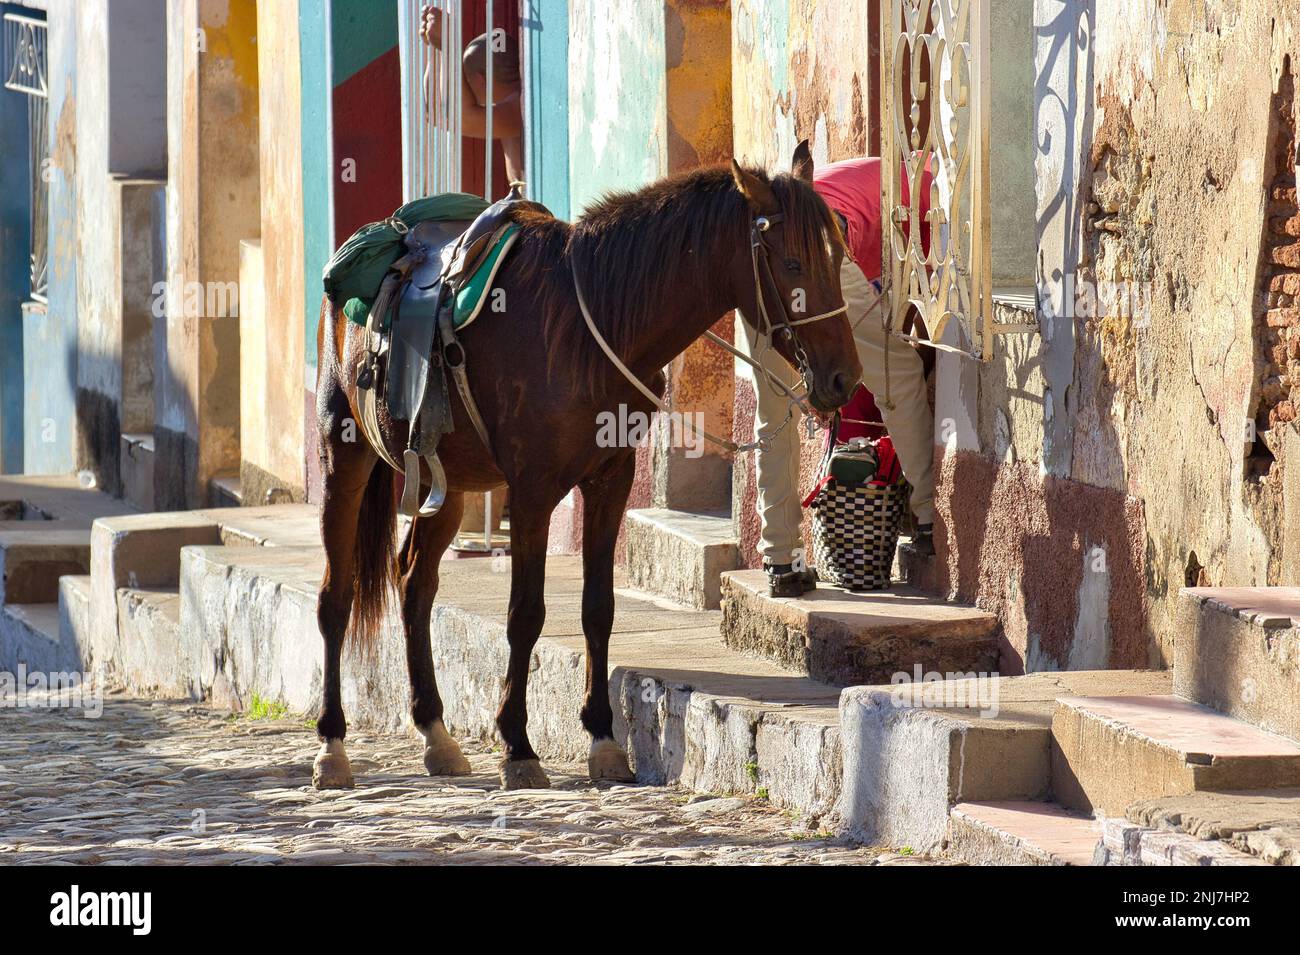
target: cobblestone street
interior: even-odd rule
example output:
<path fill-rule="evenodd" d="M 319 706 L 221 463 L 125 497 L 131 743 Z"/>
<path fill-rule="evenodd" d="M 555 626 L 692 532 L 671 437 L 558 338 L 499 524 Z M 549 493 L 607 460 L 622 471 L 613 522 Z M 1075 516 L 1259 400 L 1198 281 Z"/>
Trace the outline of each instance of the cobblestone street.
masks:
<path fill-rule="evenodd" d="M 555 788 L 548 791 L 501 792 L 496 779 L 497 755 L 479 743 L 465 745 L 476 774 L 450 782 L 420 775 L 421 748 L 415 740 L 350 735 L 349 750 L 358 785 L 353 791 L 317 793 L 309 784 L 316 737 L 305 719 L 267 714 L 260 719 L 218 713 L 200 706 L 106 695 L 101 718 L 89 720 L 81 710 L 34 705 L 0 710 L 0 864 L 68 863 L 171 864 L 423 864 L 452 863 L 923 864 L 925 860 L 905 854 L 836 843 L 756 798 L 714 798 L 673 787 L 593 787 L 579 766 L 548 765 Z"/>

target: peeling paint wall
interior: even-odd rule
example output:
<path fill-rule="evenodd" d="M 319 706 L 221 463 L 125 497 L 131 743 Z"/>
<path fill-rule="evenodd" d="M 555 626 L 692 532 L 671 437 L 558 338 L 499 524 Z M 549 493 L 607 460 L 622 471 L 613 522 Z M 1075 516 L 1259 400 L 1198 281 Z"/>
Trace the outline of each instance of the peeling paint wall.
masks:
<path fill-rule="evenodd" d="M 1029 667 L 1168 665 L 1176 632 L 1173 609 L 1180 586 L 1294 584 L 1300 567 L 1300 504 L 1291 503 L 1300 465 L 1292 389 L 1300 348 L 1293 308 L 1300 285 L 1295 199 L 1294 97 L 1289 72 L 1296 59 L 1300 10 L 1252 0 L 1035 0 L 1035 156 L 1041 337 L 1001 340 L 998 359 L 984 366 L 940 360 L 939 417 L 956 425 L 950 448 L 940 449 L 945 589 L 1002 614 L 1011 658 Z M 1130 306 L 1070 307 L 1067 281 L 1133 284 Z M 1105 552 L 1100 572 L 1081 558 L 1096 546 Z M 1028 517 L 1038 508 L 1052 518 L 1044 524 Z"/>
<path fill-rule="evenodd" d="M 808 138 L 817 164 L 869 154 L 879 116 L 877 62 L 874 56 L 875 0 L 732 0 L 732 108 L 735 156 L 774 171 L 787 171 L 797 141 Z M 744 455 L 733 462 L 732 513 L 740 541 L 741 561 L 757 567 L 758 522 L 753 455 Z M 737 441 L 753 440 L 755 396 L 753 374 L 746 364 L 734 363 L 734 436 Z M 802 471 L 806 482 L 814 472 L 819 451 L 817 440 L 802 439 Z"/>
<path fill-rule="evenodd" d="M 296 501 L 305 495 L 305 401 L 304 313 L 303 154 L 298 22 L 299 12 L 297 0 L 281 0 L 257 5 L 260 219 L 246 224 L 249 239 L 261 238 L 245 244 L 240 283 L 245 297 L 240 309 L 241 427 L 240 487 L 245 504 L 266 504 L 268 491 L 286 491 Z"/>
<path fill-rule="evenodd" d="M 166 359 L 169 372 L 156 426 L 155 505 L 162 508 L 205 506 L 212 477 L 238 474 L 240 463 L 239 417 L 240 413 L 238 312 L 209 293 L 239 282 L 240 241 L 259 218 L 258 56 L 256 40 L 257 10 L 256 0 L 168 0 L 168 135 L 167 242 L 168 284 L 174 295 L 201 283 L 205 294 L 202 308 L 174 307 L 168 313 Z"/>
<path fill-rule="evenodd" d="M 78 73 L 78 29 L 76 19 L 56 11 L 48 25 L 48 59 L 50 160 L 49 203 L 49 305 L 24 308 L 23 328 L 24 396 L 24 470 L 29 473 L 64 474 L 74 470 L 78 275 L 77 244 L 77 99 L 80 88 Z"/>
<path fill-rule="evenodd" d="M 25 96 L 12 91 L 0 91 L 0 473 L 17 473 L 23 470 L 24 442 L 24 390 L 23 305 L 30 287 L 31 200 L 30 196 L 28 106 Z M 9 4 L 0 3 L 0 12 L 31 13 Z"/>
<path fill-rule="evenodd" d="M 640 187 L 667 172 L 666 79 L 663 0 L 628 0 L 620 5 L 616 16 L 602 0 L 572 0 L 569 11 L 569 106 L 571 115 L 583 118 L 570 126 L 570 203 L 574 216 L 606 191 Z"/>

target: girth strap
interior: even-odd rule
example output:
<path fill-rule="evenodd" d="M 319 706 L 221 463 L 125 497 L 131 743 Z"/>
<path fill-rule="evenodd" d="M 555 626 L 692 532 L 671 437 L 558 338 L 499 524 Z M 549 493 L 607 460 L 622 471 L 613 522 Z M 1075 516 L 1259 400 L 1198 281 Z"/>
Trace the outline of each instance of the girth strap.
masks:
<path fill-rule="evenodd" d="M 489 454 L 493 456 L 493 448 L 484 422 L 470 389 L 465 366 L 466 360 L 464 348 L 455 334 L 454 325 L 454 307 L 447 307 L 440 310 L 439 323 L 443 353 L 443 364 L 451 373 L 466 410 L 474 427 Z"/>

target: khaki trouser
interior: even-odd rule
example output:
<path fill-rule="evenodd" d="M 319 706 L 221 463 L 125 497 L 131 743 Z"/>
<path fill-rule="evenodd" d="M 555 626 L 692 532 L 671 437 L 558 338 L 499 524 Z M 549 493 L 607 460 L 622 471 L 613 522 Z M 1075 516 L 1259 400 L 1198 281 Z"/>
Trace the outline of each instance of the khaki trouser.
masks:
<path fill-rule="evenodd" d="M 933 522 L 933 461 L 934 425 L 922 363 L 911 345 L 896 339 L 889 346 L 889 376 L 892 410 L 885 407 L 885 334 L 881 309 L 871 309 L 879 295 L 855 263 L 846 259 L 841 270 L 841 284 L 850 322 L 857 323 L 854 332 L 865 385 L 875 396 L 905 475 L 912 487 L 911 507 L 918 523 Z M 782 429 L 789 401 L 769 383 L 757 382 L 756 437 L 772 438 L 771 451 L 756 451 L 757 502 L 761 520 L 760 551 L 767 562 L 779 564 L 792 561 L 794 548 L 802 548 L 800 529 L 802 513 L 799 485 L 800 458 L 797 417 Z M 765 354 L 764 365 L 792 388 L 798 377 L 781 356 L 769 349 Z M 755 357 L 762 346 L 747 322 L 741 321 L 742 350 Z"/>

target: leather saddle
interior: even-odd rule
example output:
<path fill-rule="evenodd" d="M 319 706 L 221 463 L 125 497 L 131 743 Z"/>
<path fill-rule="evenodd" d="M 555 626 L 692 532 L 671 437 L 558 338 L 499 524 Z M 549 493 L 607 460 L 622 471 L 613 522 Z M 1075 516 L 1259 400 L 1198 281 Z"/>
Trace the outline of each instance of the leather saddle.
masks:
<path fill-rule="evenodd" d="M 522 205 L 545 210 L 541 205 L 525 200 L 514 186 L 509 195 L 486 209 L 467 226 L 464 220 L 432 220 L 418 223 L 403 238 L 406 251 L 390 272 L 392 315 L 387 341 L 376 346 L 375 355 L 383 356 L 384 400 L 391 418 L 410 422 L 410 435 L 402 466 L 389 459 L 389 463 L 406 474 L 406 488 L 402 500 L 402 510 L 410 516 L 435 514 L 445 498 L 446 482 L 436 449 L 441 436 L 454 430 L 446 371 L 451 370 L 464 397 L 467 389 L 463 365 L 451 366 L 443 360 L 443 351 L 455 342 L 454 321 L 456 296 L 491 255 L 499 239 L 513 224 L 513 212 Z M 421 458 L 432 473 L 432 489 L 425 501 L 417 506 Z M 373 405 L 377 388 L 372 388 L 361 416 L 378 427 Z M 482 437 L 486 433 L 474 407 L 470 416 Z M 378 327 L 373 315 L 368 327 Z"/>

